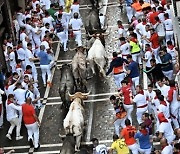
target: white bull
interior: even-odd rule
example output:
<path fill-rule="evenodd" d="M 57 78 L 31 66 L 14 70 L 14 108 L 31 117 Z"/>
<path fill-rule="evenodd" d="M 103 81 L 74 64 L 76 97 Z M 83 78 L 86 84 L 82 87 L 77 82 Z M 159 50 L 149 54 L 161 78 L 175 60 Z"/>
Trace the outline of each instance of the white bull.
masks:
<path fill-rule="evenodd" d="M 88 54 L 87 60 L 89 61 L 91 69 L 92 69 L 93 74 L 95 74 L 95 63 L 98 66 L 99 70 L 99 71 L 103 76 L 104 77 L 105 77 L 105 73 L 104 68 L 106 64 L 106 53 L 105 49 L 100 40 L 99 37 L 96 37 L 96 39 L 93 44 L 91 48 L 89 49 Z"/>
<path fill-rule="evenodd" d="M 86 97 L 90 94 L 89 93 L 85 94 L 80 92 L 78 92 L 73 95 L 68 94 L 73 101 L 70 106 L 69 110 L 64 120 L 63 125 L 63 126 L 65 130 L 66 134 L 72 133 L 76 137 L 76 141 L 75 150 L 78 151 L 80 146 L 80 143 L 83 131 L 84 125 L 84 114 L 83 116 L 84 109 L 82 105 L 83 101 L 81 100 L 88 98 Z"/>

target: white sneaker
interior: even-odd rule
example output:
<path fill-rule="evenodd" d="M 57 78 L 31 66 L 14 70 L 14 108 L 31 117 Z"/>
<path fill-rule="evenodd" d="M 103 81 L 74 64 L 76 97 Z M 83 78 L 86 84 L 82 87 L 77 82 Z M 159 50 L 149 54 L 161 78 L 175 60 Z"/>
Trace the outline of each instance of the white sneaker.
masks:
<path fill-rule="evenodd" d="M 20 140 L 23 139 L 23 136 L 18 136 L 17 135 L 16 140 Z"/>
<path fill-rule="evenodd" d="M 12 135 L 8 134 L 5 136 L 10 140 L 12 140 L 11 136 Z"/>

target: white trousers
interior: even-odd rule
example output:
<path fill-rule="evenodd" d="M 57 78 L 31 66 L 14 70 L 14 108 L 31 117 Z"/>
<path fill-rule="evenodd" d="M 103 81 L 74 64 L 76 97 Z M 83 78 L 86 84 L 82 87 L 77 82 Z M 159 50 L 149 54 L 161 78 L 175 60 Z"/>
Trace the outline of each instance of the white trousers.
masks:
<path fill-rule="evenodd" d="M 123 119 L 117 119 L 114 123 L 115 130 L 115 134 L 119 136 L 120 134 L 120 127 L 124 128 L 125 126 L 125 118 L 121 118 Z"/>
<path fill-rule="evenodd" d="M 132 57 L 133 61 L 138 62 L 136 63 L 142 64 L 141 55 L 141 53 L 134 53 L 136 54 L 132 54 Z"/>
<path fill-rule="evenodd" d="M 132 154 L 138 154 L 138 148 L 139 148 L 137 143 L 135 143 L 131 145 L 128 145 L 128 148 L 131 150 Z"/>
<path fill-rule="evenodd" d="M 173 78 L 173 70 L 169 70 L 171 71 L 162 71 L 165 76 L 168 77 L 169 80 L 172 80 Z"/>
<path fill-rule="evenodd" d="M 114 77 L 115 83 L 118 89 L 122 88 L 121 87 L 121 81 L 124 80 L 125 76 L 125 73 L 121 73 L 119 74 L 113 75 Z"/>
<path fill-rule="evenodd" d="M 0 105 L 2 105 L 2 108 L 0 116 L 0 128 L 3 124 L 3 104 L 1 104 Z"/>
<path fill-rule="evenodd" d="M 62 44 L 63 44 L 64 50 L 65 52 L 67 49 L 67 40 L 68 42 L 66 34 L 63 30 L 62 32 L 57 33 L 57 35 Z"/>
<path fill-rule="evenodd" d="M 151 154 L 151 148 L 147 149 L 143 149 L 139 148 L 139 152 L 142 154 Z"/>
<path fill-rule="evenodd" d="M 47 81 L 50 81 L 51 75 L 50 66 L 48 65 L 40 65 L 41 70 L 42 74 L 43 85 L 44 84 L 46 84 L 46 73 L 47 75 Z"/>
<path fill-rule="evenodd" d="M 131 86 L 133 94 L 134 96 L 136 93 L 135 87 L 138 85 L 139 85 L 139 76 L 137 77 L 132 78 L 132 88 Z"/>
<path fill-rule="evenodd" d="M 153 54 L 154 52 L 155 59 L 157 64 L 160 63 L 161 63 L 161 61 L 159 55 L 159 51 L 160 47 L 159 47 L 155 49 L 152 48 Z"/>
<path fill-rule="evenodd" d="M 132 119 L 131 114 L 133 110 L 133 105 L 129 105 L 123 104 L 124 108 L 125 109 L 127 113 L 127 117 L 131 122 L 132 124 Z"/>
<path fill-rule="evenodd" d="M 34 142 L 34 147 L 37 148 L 39 143 L 39 128 L 37 122 L 36 122 L 32 124 L 27 124 L 25 125 L 27 129 L 28 135 L 28 142 L 31 138 Z"/>
<path fill-rule="evenodd" d="M 131 20 L 133 16 L 133 8 L 130 6 L 126 6 L 126 11 L 129 23 L 130 22 L 131 24 Z"/>
<path fill-rule="evenodd" d="M 179 104 L 177 105 L 171 105 L 170 108 L 171 114 L 173 115 L 172 118 L 171 118 L 175 128 L 179 128 L 178 117 L 179 113 L 180 115 L 179 111 L 180 105 Z"/>
<path fill-rule="evenodd" d="M 21 125 L 19 121 L 19 118 L 17 117 L 15 118 L 13 118 L 13 119 L 9 121 L 11 125 L 8 131 L 8 135 L 9 133 L 11 135 L 13 131 L 13 130 L 15 127 L 16 125 L 16 135 L 17 137 L 20 136 L 20 131 Z"/>
<path fill-rule="evenodd" d="M 174 32 L 172 31 L 166 31 L 166 42 L 170 40 L 171 40 L 174 45 L 174 34 L 173 36 Z"/>
<path fill-rule="evenodd" d="M 143 122 L 142 119 L 142 115 L 147 111 L 147 107 L 143 107 L 145 108 L 137 108 L 136 114 L 137 118 L 138 124 L 141 124 Z"/>
<path fill-rule="evenodd" d="M 81 33 L 81 31 L 73 31 L 73 33 L 75 37 L 75 41 L 77 42 L 78 46 L 82 46 Z"/>

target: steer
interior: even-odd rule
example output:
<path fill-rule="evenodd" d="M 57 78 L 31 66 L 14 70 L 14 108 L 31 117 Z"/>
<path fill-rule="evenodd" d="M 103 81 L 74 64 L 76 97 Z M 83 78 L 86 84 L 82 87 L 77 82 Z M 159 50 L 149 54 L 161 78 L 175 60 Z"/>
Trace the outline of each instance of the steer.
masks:
<path fill-rule="evenodd" d="M 86 91 L 86 83 L 87 85 L 86 76 L 86 69 L 87 71 L 86 64 L 86 57 L 84 53 L 85 48 L 83 47 L 78 47 L 76 50 L 76 54 L 74 56 L 72 60 L 72 71 L 75 79 L 76 87 L 77 85 L 77 90 Z"/>
<path fill-rule="evenodd" d="M 63 126 L 65 130 L 66 134 L 72 133 L 76 137 L 76 141 L 75 150 L 78 151 L 79 151 L 81 138 L 82 136 L 84 124 L 84 114 L 83 116 L 84 111 L 83 104 L 82 104 L 84 99 L 86 99 L 90 92 L 89 93 L 85 93 L 77 92 L 73 95 L 69 94 L 71 100 L 73 100 L 73 101 L 70 106 L 69 110 L 64 120 L 63 125 Z"/>
<path fill-rule="evenodd" d="M 106 57 L 106 53 L 105 49 L 100 40 L 98 36 L 97 36 L 91 48 L 89 49 L 88 54 L 87 60 L 89 61 L 91 69 L 92 69 L 93 74 L 95 74 L 95 64 L 96 64 L 99 70 L 100 74 L 104 77 L 105 77 L 105 73 L 104 68 L 105 67 L 107 58 Z"/>

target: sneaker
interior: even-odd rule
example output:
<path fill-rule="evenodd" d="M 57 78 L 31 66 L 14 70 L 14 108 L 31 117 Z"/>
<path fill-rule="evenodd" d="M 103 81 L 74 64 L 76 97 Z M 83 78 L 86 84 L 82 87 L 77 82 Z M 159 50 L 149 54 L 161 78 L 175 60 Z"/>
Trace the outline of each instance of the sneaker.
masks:
<path fill-rule="evenodd" d="M 18 136 L 17 135 L 16 140 L 20 140 L 23 139 L 23 136 Z"/>
<path fill-rule="evenodd" d="M 10 140 L 12 140 L 11 136 L 12 135 L 8 134 L 5 136 Z"/>

